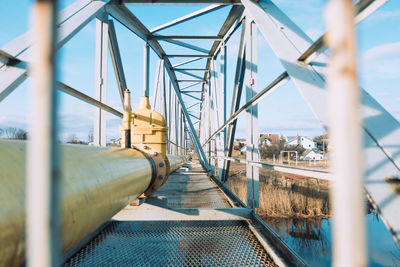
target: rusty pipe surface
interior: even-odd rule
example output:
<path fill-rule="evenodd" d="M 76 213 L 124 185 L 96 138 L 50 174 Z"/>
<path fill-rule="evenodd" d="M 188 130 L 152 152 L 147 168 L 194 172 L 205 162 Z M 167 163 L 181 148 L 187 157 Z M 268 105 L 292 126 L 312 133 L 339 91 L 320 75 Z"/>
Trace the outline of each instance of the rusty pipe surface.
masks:
<path fill-rule="evenodd" d="M 145 157 L 142 152 L 132 149 L 110 148 L 76 145 L 66 145 L 61 148 L 61 218 L 61 243 L 64 254 L 70 251 L 86 237 L 97 229 L 128 204 L 139 196 L 150 186 L 154 174 L 151 158 Z M 25 258 L 25 234 L 24 230 L 25 218 L 25 168 L 26 142 L 20 141 L 0 140 L 0 229 L 0 266 L 20 266 Z M 184 162 L 186 158 L 167 155 L 170 162 L 170 172 L 179 168 Z"/>

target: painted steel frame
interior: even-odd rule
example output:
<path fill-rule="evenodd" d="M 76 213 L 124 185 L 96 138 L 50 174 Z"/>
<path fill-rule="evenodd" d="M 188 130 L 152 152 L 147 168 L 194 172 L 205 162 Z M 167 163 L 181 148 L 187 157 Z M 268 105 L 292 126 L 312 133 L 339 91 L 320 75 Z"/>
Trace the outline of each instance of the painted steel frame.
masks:
<path fill-rule="evenodd" d="M 328 125 L 328 116 L 325 107 L 324 75 L 326 66 L 309 64 L 317 56 L 320 62 L 326 63 L 324 35 L 314 42 L 269 0 L 261 0 L 257 2 L 250 0 L 185 0 L 184 4 L 218 4 L 197 11 L 149 31 L 124 5 L 106 1 L 79 0 L 60 12 L 57 27 L 60 36 L 54 48 L 60 48 L 92 19 L 97 16 L 96 68 L 95 100 L 64 84 L 58 83 L 60 90 L 98 107 L 95 118 L 95 143 L 105 146 L 105 129 L 104 110 L 120 116 L 119 112 L 104 104 L 105 98 L 105 82 L 107 65 L 106 48 L 109 43 L 115 73 L 122 101 L 123 97 L 122 91 L 127 88 L 114 29 L 113 22 L 107 18 L 105 11 L 146 42 L 144 54 L 144 95 L 149 96 L 149 48 L 152 48 L 162 61 L 160 71 L 166 70 L 170 81 L 168 119 L 171 127 L 175 123 L 175 127 L 169 131 L 175 130 L 176 153 L 183 154 L 182 148 L 186 149 L 186 127 L 200 161 L 209 172 L 213 171 L 209 163 L 216 153 L 219 159 L 223 158 L 222 180 L 227 181 L 237 118 L 243 111 L 249 114 L 248 123 L 254 126 L 256 104 L 270 91 L 277 88 L 290 78 L 302 93 L 323 125 Z M 365 91 L 361 89 L 363 110 L 363 126 L 365 165 L 365 186 L 387 225 L 399 243 L 400 223 L 400 215 L 397 211 L 400 203 L 400 199 L 384 179 L 396 175 L 400 170 L 400 156 L 395 137 L 400 135 L 400 124 Z M 251 71 L 256 60 L 252 53 L 250 19 L 254 21 L 281 62 L 286 71 L 259 93 L 255 94 L 253 78 L 246 80 L 247 103 L 239 109 L 240 99 L 245 72 L 252 77 L 256 72 Z M 0 102 L 27 78 L 27 62 L 31 62 L 30 55 L 32 50 L 30 39 L 32 32 L 28 32 L 2 47 L 0 51 Z M 160 36 L 153 33 L 170 27 L 220 8 L 226 5 L 233 5 L 227 18 L 217 36 Z M 242 24 L 242 34 L 237 64 L 231 114 L 230 118 L 226 121 L 226 42 L 232 34 Z M 199 84 L 203 84 L 200 117 L 200 136 L 204 144 L 201 144 L 190 117 L 195 115 L 189 113 L 182 98 L 181 90 Z M 207 58 L 204 78 L 199 82 L 180 89 L 175 71 L 186 71 L 177 67 L 202 59 Z M 359 23 L 389 0 L 360 0 L 355 5 L 356 14 L 354 22 Z M 166 55 L 158 41 L 162 39 L 207 54 L 203 55 Z M 251 147 L 245 163 L 252 168 L 266 165 L 259 162 L 254 150 L 256 127 L 248 127 L 247 145 Z M 210 51 L 174 39 L 216 39 Z M 182 4 L 177 0 L 130 0 L 123 3 L 138 4 Z M 172 67 L 168 57 L 195 57 Z M 218 79 L 216 72 L 215 59 L 221 52 L 221 73 Z M 166 89 L 164 84 L 162 89 L 164 114 L 167 115 L 166 106 Z M 380 114 L 374 117 L 368 112 L 371 106 Z M 219 78 L 222 97 L 218 95 L 216 83 Z M 250 206 L 256 207 L 253 189 Z M 210 123 L 210 117 L 216 115 L 218 119 L 217 123 Z M 251 176 L 252 188 L 256 179 L 253 172 Z M 208 159 L 203 149 L 203 145 L 207 145 Z M 283 171 L 281 166 L 272 165 L 274 169 Z M 244 10 L 246 10 L 246 22 L 242 23 Z M 225 150 L 225 156 L 221 157 L 221 150 Z M 218 111 L 222 105 L 223 112 Z M 246 46 L 243 42 L 246 35 Z M 185 70 L 201 70 L 191 68 Z M 221 143 L 221 138 L 226 141 Z"/>

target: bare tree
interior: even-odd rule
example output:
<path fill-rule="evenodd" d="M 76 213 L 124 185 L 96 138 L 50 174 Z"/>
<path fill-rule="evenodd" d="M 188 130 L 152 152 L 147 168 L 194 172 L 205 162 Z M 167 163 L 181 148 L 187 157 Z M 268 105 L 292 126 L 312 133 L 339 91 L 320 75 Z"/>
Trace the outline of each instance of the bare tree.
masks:
<path fill-rule="evenodd" d="M 11 139 L 26 140 L 27 138 L 27 132 L 24 130 L 19 128 L 13 127 L 8 127 L 4 129 L 6 130 L 1 129 L 0 134 L 0 135 L 4 132 L 6 136 L 7 139 Z"/>
<path fill-rule="evenodd" d="M 17 131 L 17 128 L 13 127 L 7 127 L 5 130 L 5 134 L 7 139 L 14 139 L 15 136 Z"/>
<path fill-rule="evenodd" d="M 75 143 L 77 142 L 77 138 L 76 134 L 72 133 L 70 133 L 67 138 L 67 143 Z"/>
<path fill-rule="evenodd" d="M 88 140 L 87 138 L 88 143 L 90 143 L 94 141 L 94 139 L 93 130 L 90 130 L 88 134 L 88 138 L 87 136 Z"/>

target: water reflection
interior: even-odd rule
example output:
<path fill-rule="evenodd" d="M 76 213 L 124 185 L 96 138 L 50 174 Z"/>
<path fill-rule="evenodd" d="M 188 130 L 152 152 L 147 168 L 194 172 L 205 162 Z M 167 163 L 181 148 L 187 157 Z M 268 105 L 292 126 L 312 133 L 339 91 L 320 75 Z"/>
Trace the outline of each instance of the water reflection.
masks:
<path fill-rule="evenodd" d="M 256 210 L 257 214 L 280 236 L 282 240 L 311 266 L 330 266 L 332 261 L 331 257 L 332 253 L 331 232 L 332 222 L 329 201 L 329 183 L 312 179 L 294 178 L 283 173 L 260 169 L 260 208 Z M 366 214 L 369 266 L 400 266 L 400 249 L 378 215 L 371 211 L 371 207 L 366 206 Z M 244 165 L 237 165 L 230 173 L 227 185 L 244 201 L 246 200 L 246 179 Z"/>
<path fill-rule="evenodd" d="M 285 243 L 295 251 L 311 266 L 331 266 L 331 261 L 332 248 L 331 239 L 331 219 L 299 219 L 277 218 L 269 218 L 264 215 L 263 219 L 281 238 Z M 366 214 L 368 249 L 368 256 L 369 266 L 400 266 L 400 249 L 387 229 L 376 213 Z"/>

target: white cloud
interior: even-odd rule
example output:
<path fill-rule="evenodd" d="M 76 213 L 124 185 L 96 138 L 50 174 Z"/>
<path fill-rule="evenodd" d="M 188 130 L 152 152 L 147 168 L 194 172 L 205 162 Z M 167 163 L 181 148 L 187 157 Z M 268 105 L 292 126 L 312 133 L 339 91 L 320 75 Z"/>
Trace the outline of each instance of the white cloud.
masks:
<path fill-rule="evenodd" d="M 386 78 L 391 79 L 400 77 L 400 72 L 399 68 L 400 64 L 400 42 L 393 43 L 388 43 L 375 46 L 363 53 L 360 59 L 360 63 L 361 74 L 366 76 L 364 77 L 368 79 L 377 78 Z"/>
<path fill-rule="evenodd" d="M 389 43 L 375 46 L 366 51 L 363 55 L 362 58 L 366 61 L 378 59 L 386 56 L 390 56 L 395 55 L 400 56 L 400 42 L 396 42 L 394 43 Z"/>

